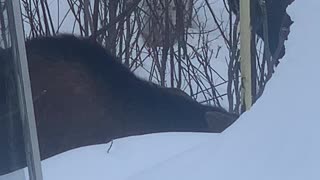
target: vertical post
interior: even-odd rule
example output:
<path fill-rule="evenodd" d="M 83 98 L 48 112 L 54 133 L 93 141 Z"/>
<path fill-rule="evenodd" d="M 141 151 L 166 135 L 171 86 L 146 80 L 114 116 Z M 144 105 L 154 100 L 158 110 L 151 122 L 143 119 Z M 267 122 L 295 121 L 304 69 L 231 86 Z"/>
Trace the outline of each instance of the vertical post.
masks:
<path fill-rule="evenodd" d="M 17 85 L 18 89 L 20 109 L 21 109 L 21 115 L 24 134 L 26 155 L 27 162 L 29 173 L 30 180 L 43 180 L 42 175 L 39 149 L 38 140 L 36 129 L 35 118 L 34 113 L 32 96 L 28 68 L 26 53 L 24 38 L 24 34 L 21 13 L 20 1 L 14 0 L 7 0 L 8 10 L 9 25 L 11 38 L 12 42 L 13 58 L 15 66 L 16 66 L 18 83 Z"/>
<path fill-rule="evenodd" d="M 251 19 L 250 12 L 250 0 L 240 0 L 240 43 L 241 69 L 241 77 L 242 81 L 241 92 L 242 106 L 244 106 L 245 110 L 249 110 L 252 104 L 252 95 L 251 90 L 252 92 L 251 77 L 251 26 L 250 17 Z"/>

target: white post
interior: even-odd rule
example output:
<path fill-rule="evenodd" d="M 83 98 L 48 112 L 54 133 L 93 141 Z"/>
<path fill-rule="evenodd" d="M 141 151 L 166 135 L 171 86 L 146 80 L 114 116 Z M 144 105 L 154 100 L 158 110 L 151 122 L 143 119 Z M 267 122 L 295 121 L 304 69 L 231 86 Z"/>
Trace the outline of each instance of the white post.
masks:
<path fill-rule="evenodd" d="M 241 91 L 242 105 L 244 105 L 246 111 L 249 110 L 252 104 L 252 95 L 251 90 L 252 92 L 251 83 L 251 33 L 250 12 L 250 0 L 240 0 L 240 45 L 241 67 L 241 72 L 242 84 Z"/>
<path fill-rule="evenodd" d="M 12 47 L 14 60 L 14 64 L 16 65 L 18 84 L 18 89 L 22 122 L 23 127 L 26 150 L 26 156 L 28 167 L 30 180 L 42 180 L 41 162 L 40 157 L 39 149 L 38 140 L 36 129 L 35 118 L 34 113 L 32 96 L 28 68 L 26 53 L 24 38 L 24 34 L 21 13 L 20 1 L 16 0 L 7 0 L 8 10 L 9 25 L 11 38 L 12 42 Z"/>

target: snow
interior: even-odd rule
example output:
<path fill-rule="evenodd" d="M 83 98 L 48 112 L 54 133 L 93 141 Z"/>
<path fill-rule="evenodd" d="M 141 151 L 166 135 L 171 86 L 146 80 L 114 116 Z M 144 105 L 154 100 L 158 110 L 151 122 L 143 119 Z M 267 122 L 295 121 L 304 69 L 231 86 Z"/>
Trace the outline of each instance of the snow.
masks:
<path fill-rule="evenodd" d="M 231 180 L 237 179 L 244 180 L 299 180 L 303 179 L 314 180 L 320 179 L 320 130 L 320 123 L 318 113 L 318 104 L 320 100 L 320 86 L 318 82 L 320 62 L 318 58 L 319 26 L 316 22 L 320 14 L 316 8 L 319 7 L 320 2 L 316 0 L 296 1 L 289 7 L 289 13 L 294 21 L 289 38 L 286 45 L 287 54 L 280 64 L 274 76 L 267 86 L 263 95 L 252 108 L 241 116 L 239 120 L 224 132 L 220 134 L 192 133 L 164 133 L 130 137 L 115 140 L 109 152 L 110 143 L 80 148 L 63 153 L 42 162 L 45 180 L 83 180 L 92 179 L 135 180 L 174 180 L 179 179 L 190 180 L 199 179 L 204 180 L 208 179 Z M 14 175 L 22 172 L 18 171 L 9 175 L 0 177 L 0 179 L 15 179 Z"/>

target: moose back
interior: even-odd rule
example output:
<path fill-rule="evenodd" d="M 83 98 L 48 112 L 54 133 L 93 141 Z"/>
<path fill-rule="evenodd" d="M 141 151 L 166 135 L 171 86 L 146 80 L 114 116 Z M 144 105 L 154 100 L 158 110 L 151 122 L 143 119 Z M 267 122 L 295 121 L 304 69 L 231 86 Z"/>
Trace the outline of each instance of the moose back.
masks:
<path fill-rule="evenodd" d="M 113 139 L 126 136 L 160 132 L 207 132 L 220 133 L 237 119 L 237 115 L 231 114 L 221 108 L 202 105 L 174 89 L 163 88 L 138 78 L 117 60 L 113 57 L 100 45 L 87 39 L 82 39 L 66 35 L 55 37 L 47 37 L 37 38 L 26 42 L 26 46 L 33 98 L 37 130 L 40 148 L 41 159 L 45 159 L 62 152 L 75 148 L 83 146 L 108 142 Z M 24 156 L 24 142 L 22 136 L 22 129 L 19 116 L 17 98 L 12 95 L 16 89 L 13 70 L 10 68 L 12 63 L 10 49 L 0 51 L 0 62 L 0 144 L 0 175 L 25 167 L 26 163 Z"/>

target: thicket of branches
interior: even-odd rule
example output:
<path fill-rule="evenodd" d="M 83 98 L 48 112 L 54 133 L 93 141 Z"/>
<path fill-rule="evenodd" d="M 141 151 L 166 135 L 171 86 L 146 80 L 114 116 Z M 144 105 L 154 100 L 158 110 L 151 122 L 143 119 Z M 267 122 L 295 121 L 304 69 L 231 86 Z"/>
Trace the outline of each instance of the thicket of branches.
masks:
<path fill-rule="evenodd" d="M 241 82 L 239 44 L 239 14 L 233 15 L 229 7 L 229 1 L 223 1 L 223 8 L 215 8 L 216 3 L 211 3 L 207 0 L 114 0 L 110 1 L 88 0 L 72 0 L 60 1 L 22 0 L 23 17 L 27 38 L 48 35 L 54 36 L 60 33 L 72 33 L 90 38 L 100 43 L 121 60 L 123 64 L 135 72 L 162 86 L 175 87 L 183 90 L 198 101 L 217 105 L 229 106 L 229 111 L 240 113 L 240 92 Z M 253 76 L 253 97 L 255 101 L 262 93 L 266 83 L 270 78 L 274 70 L 274 60 L 271 56 L 267 46 L 263 46 L 263 42 L 254 35 Z"/>

